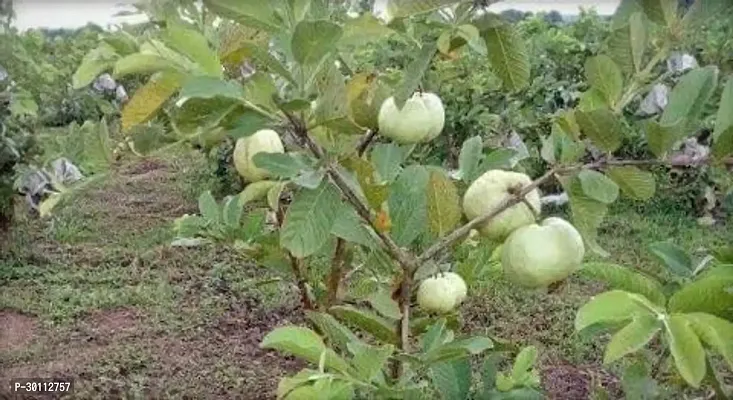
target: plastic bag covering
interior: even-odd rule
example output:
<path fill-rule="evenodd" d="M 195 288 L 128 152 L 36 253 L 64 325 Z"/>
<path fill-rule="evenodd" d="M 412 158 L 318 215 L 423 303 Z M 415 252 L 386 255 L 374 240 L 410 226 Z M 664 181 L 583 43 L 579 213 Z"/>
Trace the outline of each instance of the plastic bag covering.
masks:
<path fill-rule="evenodd" d="M 639 114 L 643 116 L 648 116 L 657 114 L 662 112 L 667 105 L 670 90 L 669 87 L 663 84 L 655 84 L 652 89 L 643 100 L 640 105 Z"/>

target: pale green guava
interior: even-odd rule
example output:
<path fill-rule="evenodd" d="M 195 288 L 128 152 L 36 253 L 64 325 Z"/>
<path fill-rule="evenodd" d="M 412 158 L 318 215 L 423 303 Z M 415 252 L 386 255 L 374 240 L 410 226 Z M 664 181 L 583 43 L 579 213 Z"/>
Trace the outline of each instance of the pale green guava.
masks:
<path fill-rule="evenodd" d="M 584 243 L 581 235 L 572 224 L 560 218 L 551 217 L 544 220 L 539 224 L 533 224 L 519 228 L 511 234 L 502 247 L 502 267 L 507 278 L 514 283 L 527 288 L 540 288 L 565 279 L 580 267 L 585 253 Z"/>
<path fill-rule="evenodd" d="M 442 274 L 442 278 L 448 281 L 454 293 L 456 305 L 461 304 L 465 299 L 467 295 L 467 286 L 465 282 L 461 276 L 453 272 L 447 272 Z"/>
<path fill-rule="evenodd" d="M 233 155 L 235 167 L 240 176 L 249 182 L 256 182 L 271 177 L 271 173 L 264 169 L 256 167 L 253 159 L 254 155 L 262 152 L 267 153 L 284 153 L 284 146 L 277 132 L 267 129 L 262 129 L 250 136 L 239 139 L 236 143 Z"/>
<path fill-rule="evenodd" d="M 400 144 L 412 144 L 432 140 L 440 134 L 444 126 L 445 112 L 440 98 L 435 94 L 417 92 L 408 99 L 402 109 L 397 108 L 394 97 L 390 97 L 383 102 L 380 108 L 378 118 L 379 132 L 384 136 L 391 139 Z"/>
<path fill-rule="evenodd" d="M 440 313 L 446 313 L 452 310 L 456 304 L 456 294 L 451 281 L 436 276 L 424 280 L 420 285 L 418 289 L 417 298 L 418 306 L 425 311 Z"/>
<path fill-rule="evenodd" d="M 515 187 L 523 188 L 532 182 L 531 178 L 525 174 L 510 171 L 498 170 L 490 170 L 483 174 L 470 185 L 463 198 L 463 211 L 467 218 L 472 219 L 485 214 L 498 207 L 510 196 L 509 189 Z M 507 238 L 513 231 L 521 227 L 535 222 L 535 214 L 523 201 L 505 210 L 485 224 L 479 227 L 480 233 L 489 238 L 500 242 Z M 540 192 L 536 189 L 529 192 L 525 198 L 537 213 L 541 212 Z"/>

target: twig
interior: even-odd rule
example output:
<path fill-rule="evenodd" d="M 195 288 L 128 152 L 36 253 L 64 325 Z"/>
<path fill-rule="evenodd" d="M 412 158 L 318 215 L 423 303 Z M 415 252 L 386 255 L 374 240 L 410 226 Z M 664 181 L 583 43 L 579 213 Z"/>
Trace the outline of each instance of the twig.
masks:
<path fill-rule="evenodd" d="M 378 133 L 378 129 L 374 129 L 368 131 L 360 141 L 357 147 L 357 155 L 362 156 L 371 144 Z"/>
<path fill-rule="evenodd" d="M 286 250 L 288 255 L 294 277 L 300 293 L 303 306 L 305 310 L 311 310 L 315 309 L 314 302 L 311 297 L 307 284 L 303 275 L 303 260 L 296 257 L 293 254 Z M 277 211 L 278 227 L 281 228 L 284 221 L 285 213 L 284 207 L 280 204 Z"/>

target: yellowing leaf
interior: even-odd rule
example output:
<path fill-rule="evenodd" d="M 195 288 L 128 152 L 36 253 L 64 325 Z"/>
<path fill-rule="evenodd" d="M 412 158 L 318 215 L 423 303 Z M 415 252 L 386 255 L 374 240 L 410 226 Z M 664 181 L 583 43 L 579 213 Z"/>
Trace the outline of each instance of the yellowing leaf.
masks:
<path fill-rule="evenodd" d="M 122 128 L 123 132 L 128 132 L 131 127 L 146 122 L 153 117 L 166 101 L 180 88 L 182 81 L 181 75 L 174 73 L 166 72 L 151 77 L 147 84 L 138 90 L 130 101 L 122 111 Z"/>
<path fill-rule="evenodd" d="M 460 197 L 454 184 L 443 173 L 436 171 L 431 171 L 427 186 L 427 208 L 429 228 L 432 233 L 439 237 L 442 237 L 454 229 L 460 221 L 461 217 Z"/>

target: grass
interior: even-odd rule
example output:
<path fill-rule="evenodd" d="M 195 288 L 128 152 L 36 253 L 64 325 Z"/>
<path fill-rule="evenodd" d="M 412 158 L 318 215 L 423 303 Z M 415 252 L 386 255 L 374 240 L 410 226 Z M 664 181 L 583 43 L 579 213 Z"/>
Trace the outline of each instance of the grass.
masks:
<path fill-rule="evenodd" d="M 276 325 L 299 321 L 298 298 L 288 283 L 276 279 L 277 275 L 223 249 L 205 248 L 190 249 L 170 248 L 172 220 L 185 213 L 195 213 L 198 194 L 217 185 L 204 161 L 187 156 L 165 161 L 148 161 L 116 171 L 109 179 L 95 184 L 47 221 L 21 219 L 5 255 L 0 260 L 0 318 L 11 316 L 31 327 L 33 334 L 20 345 L 0 349 L 0 375 L 17 373 L 66 374 L 79 379 L 77 398 L 114 397 L 123 393 L 131 397 L 190 397 L 229 398 L 257 392 L 256 398 L 267 398 L 280 376 L 301 366 L 297 362 L 257 349 L 262 336 Z M 607 339 L 578 336 L 573 330 L 574 313 L 590 296 L 603 290 L 601 285 L 573 277 L 555 293 L 520 291 L 497 276 L 472 289 L 471 301 L 464 307 L 466 328 L 525 344 L 533 343 L 541 349 L 543 368 L 563 363 L 586 367 L 592 373 L 603 374 L 600 362 Z M 712 228 L 696 226 L 694 217 L 676 212 L 643 212 L 632 203 L 615 206 L 599 234 L 599 243 L 612 254 L 610 261 L 659 274 L 663 269 L 647 250 L 648 244 L 672 238 L 679 247 L 701 254 L 700 249 L 733 242 L 733 234 L 727 225 Z M 28 316 L 28 320 L 19 320 L 16 315 Z"/>

